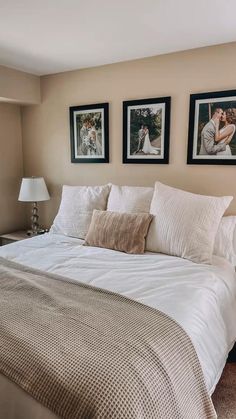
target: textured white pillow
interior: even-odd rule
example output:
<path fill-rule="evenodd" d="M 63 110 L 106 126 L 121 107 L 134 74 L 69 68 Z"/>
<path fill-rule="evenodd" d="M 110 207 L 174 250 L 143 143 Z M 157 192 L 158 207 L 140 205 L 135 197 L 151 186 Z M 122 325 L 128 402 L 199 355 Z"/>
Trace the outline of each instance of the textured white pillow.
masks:
<path fill-rule="evenodd" d="M 154 188 L 150 187 L 121 186 L 112 185 L 110 193 L 108 200 L 107 210 L 109 211 L 131 213 L 138 213 L 142 212 L 145 213 L 149 213 L 150 209 L 150 206 L 153 194 Z"/>
<path fill-rule="evenodd" d="M 105 210 L 107 205 L 107 201 L 110 189 L 110 185 L 106 185 L 102 186 L 63 186 L 62 197 L 58 213 L 54 220 L 53 224 L 50 230 L 50 232 L 74 237 L 84 239 L 88 231 L 94 209 L 101 210 Z"/>
<path fill-rule="evenodd" d="M 236 230 L 236 216 L 227 216 L 222 218 L 215 238 L 214 249 L 213 254 L 224 258 L 231 262 L 236 267 L 236 250 L 235 246 Z"/>
<path fill-rule="evenodd" d="M 154 252 L 159 252 L 188 259 L 195 262 L 210 264 L 212 260 L 214 242 L 221 218 L 233 197 L 211 197 L 194 194 L 173 188 L 157 182 L 155 188 L 150 210 L 151 214 L 155 216 L 151 224 L 148 234 L 146 244 L 146 250 Z"/>

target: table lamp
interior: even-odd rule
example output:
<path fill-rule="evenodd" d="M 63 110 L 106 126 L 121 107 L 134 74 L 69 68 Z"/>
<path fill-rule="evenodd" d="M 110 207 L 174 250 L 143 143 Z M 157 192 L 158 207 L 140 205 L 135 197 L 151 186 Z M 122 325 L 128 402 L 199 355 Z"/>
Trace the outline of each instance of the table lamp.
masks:
<path fill-rule="evenodd" d="M 35 235 L 43 233 L 39 226 L 39 219 L 37 202 L 49 200 L 50 198 L 45 182 L 43 177 L 31 177 L 29 178 L 23 178 L 22 181 L 18 200 L 25 202 L 32 202 L 33 204 L 32 208 L 31 223 L 31 229 L 26 233 L 29 235 Z"/>

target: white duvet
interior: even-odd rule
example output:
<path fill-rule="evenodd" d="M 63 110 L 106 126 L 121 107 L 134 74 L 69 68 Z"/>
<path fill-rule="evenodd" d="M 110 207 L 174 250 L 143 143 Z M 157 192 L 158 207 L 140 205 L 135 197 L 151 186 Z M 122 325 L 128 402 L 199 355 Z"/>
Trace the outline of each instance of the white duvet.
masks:
<path fill-rule="evenodd" d="M 214 257 L 213 265 L 200 265 L 183 259 L 162 254 L 146 253 L 142 255 L 130 255 L 105 249 L 82 246 L 83 241 L 56 234 L 47 234 L 5 246 L 0 249 L 0 256 L 28 266 L 55 273 L 92 285 L 120 293 L 145 304 L 161 310 L 176 320 L 184 329 L 190 337 L 194 345 L 202 367 L 208 391 L 212 394 L 222 372 L 229 351 L 232 347 L 236 337 L 236 279 L 233 266 L 222 258 Z"/>

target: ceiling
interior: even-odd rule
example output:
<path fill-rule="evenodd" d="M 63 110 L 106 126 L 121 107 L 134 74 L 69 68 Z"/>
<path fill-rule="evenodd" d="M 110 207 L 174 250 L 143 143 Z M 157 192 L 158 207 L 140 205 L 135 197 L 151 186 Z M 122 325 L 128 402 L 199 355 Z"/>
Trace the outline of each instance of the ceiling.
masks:
<path fill-rule="evenodd" d="M 54 73 L 106 64 L 166 53 L 211 45 L 236 41 L 236 0 L 87 0 L 0 0 L 0 64 L 39 75 Z"/>

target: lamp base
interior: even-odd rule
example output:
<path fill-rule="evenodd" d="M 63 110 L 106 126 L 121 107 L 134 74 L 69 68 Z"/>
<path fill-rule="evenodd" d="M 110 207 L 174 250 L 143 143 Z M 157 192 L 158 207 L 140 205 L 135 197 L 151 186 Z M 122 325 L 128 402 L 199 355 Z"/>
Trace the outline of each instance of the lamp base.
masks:
<path fill-rule="evenodd" d="M 33 202 L 31 216 L 31 229 L 27 231 L 27 235 L 30 236 L 34 236 L 46 233 L 47 231 L 48 233 L 48 229 L 44 229 L 39 226 L 39 219 L 37 202 Z"/>
<path fill-rule="evenodd" d="M 39 229 L 39 225 L 38 220 L 39 220 L 38 209 L 37 202 L 33 202 L 32 206 L 31 217 L 31 226 L 30 235 L 37 235 L 37 233 Z"/>

